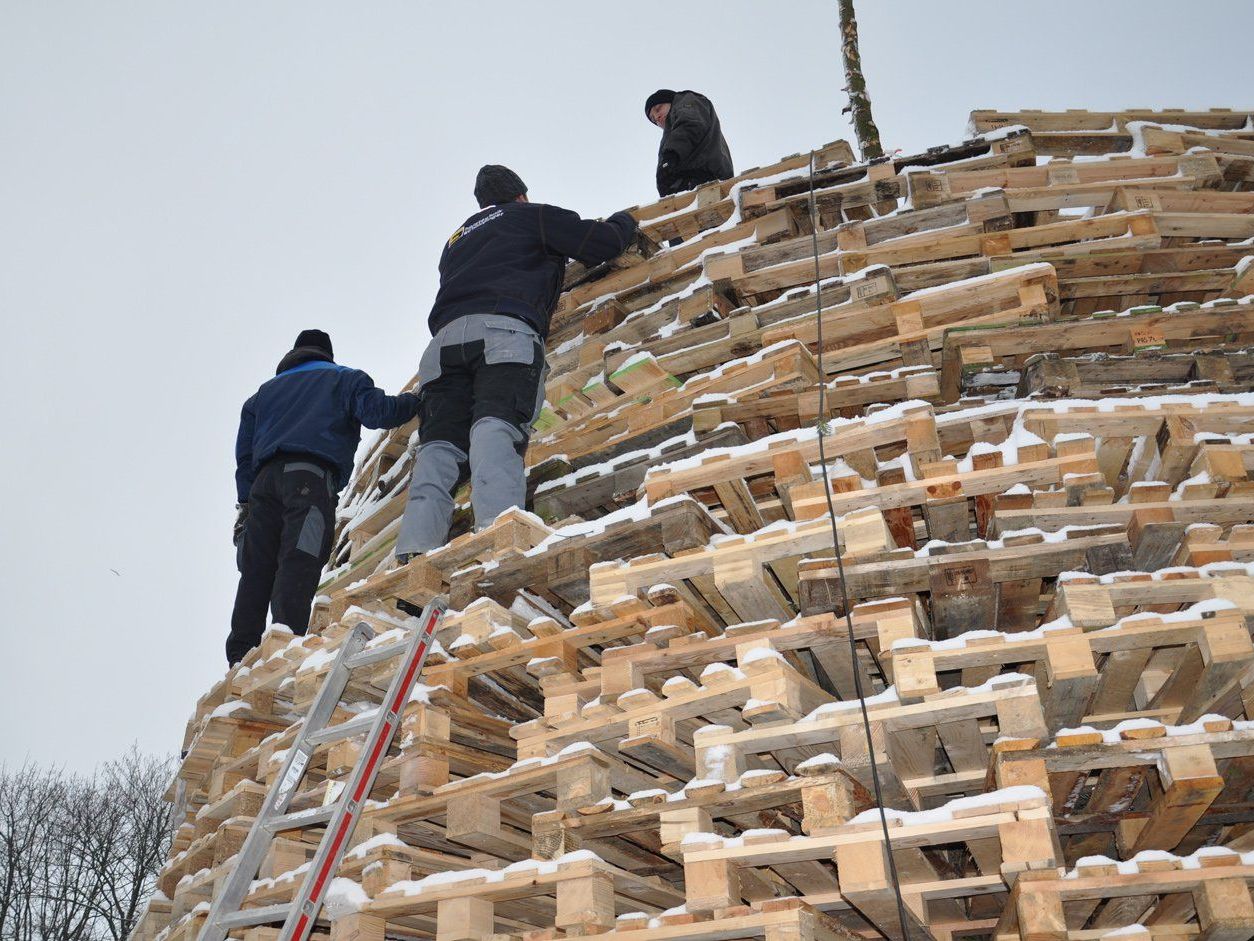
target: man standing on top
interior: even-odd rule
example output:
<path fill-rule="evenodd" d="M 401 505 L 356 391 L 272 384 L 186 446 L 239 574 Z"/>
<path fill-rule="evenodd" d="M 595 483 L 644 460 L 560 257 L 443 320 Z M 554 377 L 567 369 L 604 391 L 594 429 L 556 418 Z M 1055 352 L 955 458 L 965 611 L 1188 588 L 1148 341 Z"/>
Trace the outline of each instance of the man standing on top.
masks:
<path fill-rule="evenodd" d="M 268 607 L 276 624 L 284 624 L 298 635 L 305 635 L 320 574 L 330 554 L 337 495 L 350 477 L 361 428 L 395 428 L 411 420 L 418 411 L 419 397 L 411 392 L 389 397 L 364 372 L 335 364 L 330 336 L 320 330 L 304 330 L 278 365 L 275 377 L 265 382 L 243 406 L 236 447 L 238 511 L 234 534 L 240 577 L 226 649 L 228 662 L 233 665 L 261 640 Z"/>
<path fill-rule="evenodd" d="M 530 432 L 544 401 L 544 341 L 563 282 L 568 257 L 592 266 L 616 257 L 632 244 L 637 222 L 626 212 L 617 212 L 605 221 L 584 220 L 569 210 L 528 201 L 523 181 L 505 166 L 489 165 L 478 171 L 474 191 L 479 207 L 448 239 L 439 263 L 440 285 L 428 321 L 432 339 L 420 360 L 420 443 L 395 553 L 402 562 L 446 542 L 454 506 L 451 496 L 469 463 L 475 525 L 486 527 L 504 510 L 525 503 L 524 457 Z"/>
<path fill-rule="evenodd" d="M 649 120 L 663 130 L 656 177 L 659 196 L 665 196 L 691 189 L 704 183 L 731 178 L 735 174 L 728 146 L 722 134 L 719 119 L 710 100 L 696 91 L 660 89 L 648 97 L 645 104 L 645 113 Z"/>

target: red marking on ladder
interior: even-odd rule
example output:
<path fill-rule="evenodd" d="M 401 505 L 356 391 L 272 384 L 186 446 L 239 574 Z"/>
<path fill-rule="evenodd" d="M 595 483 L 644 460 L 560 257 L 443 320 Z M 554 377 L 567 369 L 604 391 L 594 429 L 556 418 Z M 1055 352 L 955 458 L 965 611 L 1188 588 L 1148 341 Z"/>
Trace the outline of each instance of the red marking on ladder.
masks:
<path fill-rule="evenodd" d="M 333 865 L 338 865 L 339 849 L 353 828 L 355 814 L 347 808 L 334 835 L 333 841 L 322 867 L 316 874 L 308 901 L 317 903 L 325 887 Z M 428 644 L 428 639 L 433 632 L 440 613 L 433 611 L 424 631 L 424 636 L 407 666 L 404 677 L 389 711 L 397 711 L 407 698 L 412 687 L 416 671 L 421 667 Z M 374 770 L 386 745 L 392 737 L 393 722 L 386 719 L 380 728 L 370 755 L 361 770 L 360 779 L 352 797 L 352 801 L 360 801 L 373 776 Z M 302 913 L 294 928 L 294 938 L 303 941 L 309 917 Z"/>
<path fill-rule="evenodd" d="M 417 670 L 420 668 L 427 645 L 424 640 L 415 651 L 415 655 L 407 668 L 402 684 L 398 689 L 395 697 L 390 707 L 390 711 L 398 711 L 410 694 Z"/>
<path fill-rule="evenodd" d="M 390 737 L 392 725 L 391 721 L 386 721 L 380 730 L 380 734 L 376 740 L 369 758 L 353 795 L 353 800 L 361 800 L 363 793 L 369 785 L 374 766 L 377 762 Z"/>
<path fill-rule="evenodd" d="M 310 894 L 310 901 L 316 901 L 320 897 L 332 866 L 338 864 L 338 854 L 340 845 L 344 842 L 354 823 L 354 814 L 350 811 L 342 817 L 329 853 L 324 861 L 322 869 L 318 872 Z"/>

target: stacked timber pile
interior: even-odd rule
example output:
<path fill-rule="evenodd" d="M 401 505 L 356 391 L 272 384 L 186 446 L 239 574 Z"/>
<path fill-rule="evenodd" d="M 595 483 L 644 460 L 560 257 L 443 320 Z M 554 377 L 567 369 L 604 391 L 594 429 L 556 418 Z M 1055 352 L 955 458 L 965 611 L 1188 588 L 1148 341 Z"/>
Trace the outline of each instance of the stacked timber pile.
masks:
<path fill-rule="evenodd" d="M 276 631 L 196 704 L 172 796 L 182 815 L 174 851 L 134 941 L 192 940 L 347 629 L 366 620 L 388 644 L 406 624 L 396 604 L 448 593 L 453 606 L 321 918 L 331 938 L 697 941 L 934 938 L 1254 937 L 1254 645 L 1254 261 L 1254 118 L 1248 112 L 974 113 L 969 141 L 864 165 L 839 141 L 817 151 L 815 181 L 824 350 L 819 351 L 807 154 L 635 210 L 646 236 L 637 252 L 593 271 L 572 267 L 551 335 L 548 403 L 529 455 L 529 505 L 451 543 L 400 569 L 391 556 L 413 450 L 412 426 L 375 439 L 342 501 L 338 542 L 309 637 Z M 290 899 L 321 833 L 314 828 L 278 838 L 248 901 L 259 906 Z M 327 801 L 358 756 L 352 739 L 321 750 L 295 809 Z M 378 703 L 388 675 L 354 685 L 361 711 Z M 891 852 L 908 917 L 902 932 L 888 865 Z M 877 771 L 889 828 L 885 846 L 871 773 Z M 843 578 L 834 558 L 829 493 L 844 557 Z M 865 689 L 873 746 L 869 749 L 855 692 Z M 252 928 L 242 938 L 269 941 L 275 928 Z"/>

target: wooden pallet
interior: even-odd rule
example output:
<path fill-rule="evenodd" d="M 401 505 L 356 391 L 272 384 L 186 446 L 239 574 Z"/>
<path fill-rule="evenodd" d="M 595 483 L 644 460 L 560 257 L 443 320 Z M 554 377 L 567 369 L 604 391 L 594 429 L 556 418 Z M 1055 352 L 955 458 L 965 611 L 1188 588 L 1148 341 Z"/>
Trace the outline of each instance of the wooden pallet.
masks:
<path fill-rule="evenodd" d="M 886 802 L 897 808 L 923 809 L 933 807 L 950 798 L 982 792 L 990 760 L 990 741 L 1005 739 L 1036 741 L 1046 734 L 1045 717 L 1034 679 L 1011 673 L 972 687 L 955 687 L 920 698 L 903 698 L 891 687 L 868 698 L 868 716 L 877 750 L 875 763 Z M 826 703 L 799 720 L 758 723 L 739 732 L 725 726 L 702 730 L 696 737 L 697 776 L 734 778 L 736 770 L 762 764 L 791 771 L 807 761 L 822 764 L 834 755 L 842 769 L 865 786 L 871 787 L 871 762 L 863 731 L 863 718 L 856 699 Z M 756 703 L 751 711 L 756 716 L 772 715 L 772 710 Z"/>
<path fill-rule="evenodd" d="M 630 451 L 604 462 L 576 468 L 573 463 L 562 458 L 551 459 L 565 473 L 550 480 L 537 489 L 534 502 L 536 514 L 547 520 L 557 521 L 574 516 L 589 517 L 603 515 L 636 501 L 636 493 L 650 467 L 700 454 L 711 448 L 742 445 L 750 440 L 742 428 L 703 416 L 707 406 L 703 403 L 693 409 L 693 427 L 689 432 L 666 439 L 657 446 Z M 782 393 L 795 399 L 801 393 Z M 695 418 L 703 413 L 702 422 Z"/>
<path fill-rule="evenodd" d="M 1158 937 L 1248 938 L 1254 927 L 1254 906 L 1249 887 L 1254 870 L 1242 854 L 1215 847 L 1182 858 L 1161 852 L 1143 853 L 1125 863 L 1094 856 L 1059 877 L 1058 873 L 1035 873 L 1019 878 L 993 936 L 1000 941 L 1017 941 L 1028 938 L 1054 938 L 1075 941 L 1140 924 L 1141 930 L 1122 931 L 1121 936 L 1147 940 Z"/>
<path fill-rule="evenodd" d="M 1168 394 L 1240 393 L 1254 385 L 1254 353 L 1247 349 L 1208 352 L 1164 353 L 1161 347 L 1138 351 L 1129 356 L 1094 354 L 1078 357 L 1062 357 L 1055 353 L 1030 355 L 1019 371 L 998 364 L 970 362 L 963 371 L 961 389 L 967 395 L 994 388 L 1003 388 L 1020 398 L 1040 398 L 1061 397 L 1098 399 L 1113 396 L 1124 398 Z"/>
<path fill-rule="evenodd" d="M 979 630 L 939 642 L 907 637 L 895 640 L 881 637 L 886 669 L 890 671 L 900 697 L 927 696 L 970 676 L 989 676 L 1028 665 L 1036 676 L 1050 729 L 1088 724 L 1103 728 L 1134 717 L 1187 724 L 1212 711 L 1238 716 L 1245 708 L 1233 683 L 1245 673 L 1254 652 L 1241 610 L 1226 600 L 1202 602 L 1171 614 L 1138 614 L 1123 618 L 1106 628 L 1088 632 L 1061 619 L 1036 631 L 1013 634 Z"/>
<path fill-rule="evenodd" d="M 838 922 L 794 898 L 773 900 L 750 906 L 741 906 L 717 919 L 708 913 L 690 913 L 680 907 L 651 915 L 646 911 L 620 913 L 609 928 L 596 925 L 565 928 L 565 934 L 604 941 L 728 941 L 735 939 L 771 941 L 851 941 L 855 936 Z M 333 937 L 366 941 L 382 941 L 399 927 L 387 916 L 353 913 L 336 921 L 332 928 Z M 473 931 L 454 931 L 450 937 L 455 941 L 472 941 L 471 935 L 482 938 L 481 927 Z M 551 929 L 527 932 L 529 936 L 544 937 L 558 933 Z"/>
<path fill-rule="evenodd" d="M 971 112 L 969 129 L 974 133 L 984 133 L 1011 127 L 1024 127 L 1031 131 L 1037 153 L 1052 155 L 1097 154 L 1111 152 L 1127 152 L 1134 141 L 1128 124 L 1139 122 L 1179 125 L 1237 135 L 1248 134 L 1247 127 L 1252 112 L 1223 109 L 1192 111 L 1181 109 L 1129 109 L 1113 112 L 1074 110 L 1055 112 L 1029 110 L 1010 112 L 979 110 Z"/>
<path fill-rule="evenodd" d="M 488 597 L 508 605 L 520 589 L 532 590 L 557 611 L 568 611 L 588 600 L 588 567 L 598 561 L 640 554 L 648 549 L 660 549 L 673 554 L 707 544 L 710 538 L 727 530 L 697 502 L 683 497 L 654 504 L 638 503 L 596 521 L 594 526 L 578 523 L 557 531 L 559 537 L 519 557 L 498 564 L 471 566 L 454 576 L 449 586 L 454 605 L 466 604 L 477 597 Z"/>
<path fill-rule="evenodd" d="M 1059 577 L 1053 602 L 1045 619 L 1066 616 L 1074 624 L 1086 630 L 1111 626 L 1122 617 L 1137 613 L 1170 613 L 1199 602 L 1220 599 L 1234 603 L 1247 619 L 1254 618 L 1254 583 L 1247 563 L 1221 561 L 1209 563 L 1202 567 L 1175 566 L 1152 572 L 1120 572 L 1098 577 L 1077 573 L 1067 573 Z"/>
<path fill-rule="evenodd" d="M 603 605 L 661 583 L 682 583 L 725 623 L 773 617 L 789 618 L 794 612 L 797 589 L 796 564 L 798 558 L 830 547 L 833 539 L 830 518 L 818 518 L 786 527 L 766 527 L 748 535 L 732 537 L 679 554 L 640 556 L 625 562 L 611 562 L 593 566 L 589 575 L 590 600 Z M 836 523 L 841 546 L 852 556 L 887 551 L 893 542 L 882 512 L 869 508 L 848 513 Z"/>
<path fill-rule="evenodd" d="M 914 172 L 928 168 L 959 167 L 966 169 L 1020 166 L 1033 163 L 1034 155 L 1030 135 L 1024 132 L 993 140 L 974 139 L 951 147 L 938 148 L 907 157 L 895 155 L 889 159 L 816 172 L 814 183 L 815 204 L 823 228 L 831 228 L 843 221 L 859 221 L 893 211 L 907 194 Z M 790 208 L 803 230 L 809 230 L 810 181 L 807 177 L 750 187 L 740 193 L 741 214 L 751 217 L 780 208 Z"/>
<path fill-rule="evenodd" d="M 528 927 L 554 927 L 582 934 L 611 929 L 615 923 L 616 899 L 624 899 L 636 909 L 657 913 L 682 901 L 682 893 L 659 879 L 638 876 L 608 864 L 589 852 L 575 852 L 551 862 L 524 860 L 499 870 L 474 869 L 413 881 L 395 883 L 361 906 L 362 915 L 379 918 L 402 929 L 435 930 L 438 937 L 459 941 L 468 941 L 493 933 L 498 923 L 516 931 Z"/>
<path fill-rule="evenodd" d="M 696 727 L 713 722 L 745 723 L 738 710 L 754 699 L 779 704 L 769 711 L 773 716 L 801 715 L 829 700 L 829 693 L 783 659 L 748 671 L 717 662 L 702 670 L 700 685 L 681 677 L 673 677 L 657 695 L 646 689 L 632 690 L 617 697 L 612 704 L 593 704 L 570 716 L 565 715 L 515 726 L 512 733 L 518 742 L 519 754 L 525 757 L 544 757 L 576 743 L 589 742 L 615 755 L 628 756 L 641 765 L 680 781 L 688 777 L 693 763 L 692 753 L 679 745 Z"/>
<path fill-rule="evenodd" d="M 929 812 L 892 814 L 887 848 L 876 810 L 803 837 L 769 829 L 726 839 L 713 834 L 688 836 L 683 847 L 688 910 L 716 911 L 777 894 L 796 894 L 819 910 L 838 911 L 849 906 L 884 937 L 930 937 L 933 930 L 955 931 L 961 923 L 982 922 L 987 931 L 1001 910 L 997 897 L 1007 892 L 1024 872 L 1056 872 L 1060 856 L 1047 796 L 1038 788 L 1025 786 L 957 800 Z M 899 923 L 885 855 L 889 847 L 896 863 L 908 920 L 905 931 Z M 956 851 L 942 856 L 930 850 L 944 846 Z M 824 863 L 835 860 L 834 877 Z"/>
<path fill-rule="evenodd" d="M 909 175 L 909 200 L 916 208 L 924 208 L 970 195 L 990 187 L 1003 190 L 1013 212 L 1038 212 L 1051 210 L 1106 207 L 1120 187 L 1174 187 L 1193 189 L 1219 187 L 1223 178 L 1219 165 L 1213 156 L 1203 154 L 1173 155 L 1151 157 L 1113 157 L 1107 160 L 1076 162 L 1056 160 L 1037 166 L 998 168 L 939 167 Z"/>
<path fill-rule="evenodd" d="M 532 467 L 557 454 L 572 458 L 614 446 L 630 449 L 647 447 L 672 435 L 674 422 L 689 414 L 694 402 L 705 395 L 757 392 L 803 388 L 817 379 L 813 358 L 801 343 L 783 343 L 731 362 L 680 384 L 650 356 L 621 368 L 608 378 L 622 393 L 608 392 L 602 403 L 592 404 L 602 393 L 585 388 L 588 408 L 534 441 L 527 455 Z"/>
<path fill-rule="evenodd" d="M 623 859 L 636 870 L 676 881 L 683 877 L 683 843 L 690 834 L 739 831 L 769 824 L 791 833 L 843 823 L 872 806 L 870 792 L 841 767 L 812 762 L 793 776 L 778 770 L 748 769 L 737 781 L 693 780 L 676 792 L 651 787 L 628 794 L 625 800 L 608 800 L 571 811 L 554 811 L 537 814 L 532 821 L 534 857 L 547 860 L 577 849 L 589 849 L 608 859 Z"/>
<path fill-rule="evenodd" d="M 1154 721 L 1128 721 L 1105 731 L 1086 728 L 1063 730 L 1047 741 L 1007 738 L 993 745 L 994 759 L 989 775 L 999 788 L 1027 783 L 1041 788 L 1051 795 L 1053 810 L 1069 865 L 1091 854 L 1128 858 L 1145 849 L 1188 853 L 1207 845 L 1226 843 L 1249 829 L 1251 821 L 1249 768 L 1254 747 L 1254 725 L 1209 715 L 1188 726 L 1166 726 Z"/>

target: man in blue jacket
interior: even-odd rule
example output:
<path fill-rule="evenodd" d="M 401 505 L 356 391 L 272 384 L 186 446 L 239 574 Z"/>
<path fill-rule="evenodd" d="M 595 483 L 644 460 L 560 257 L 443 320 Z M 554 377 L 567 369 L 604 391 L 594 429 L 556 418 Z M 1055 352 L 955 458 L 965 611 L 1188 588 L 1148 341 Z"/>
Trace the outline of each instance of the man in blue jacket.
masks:
<path fill-rule="evenodd" d="M 275 377 L 264 383 L 243 406 L 236 447 L 236 476 L 239 510 L 234 532 L 240 577 L 226 649 L 229 664 L 235 664 L 261 639 L 268 607 L 276 624 L 284 624 L 299 635 L 305 635 L 320 574 L 330 554 L 337 496 L 350 477 L 362 427 L 394 429 L 416 415 L 419 401 L 413 392 L 388 397 L 365 372 L 335 364 L 330 336 L 320 330 L 304 330 L 278 365 Z"/>
<path fill-rule="evenodd" d="M 440 286 L 428 321 L 432 339 L 420 361 L 420 444 L 395 552 L 402 561 L 445 543 L 454 507 L 451 495 L 469 464 L 475 525 L 482 529 L 507 508 L 525 505 L 524 457 L 531 429 L 544 401 L 544 340 L 560 293 L 569 257 L 592 266 L 613 259 L 633 244 L 637 226 L 630 214 L 619 211 L 604 221 L 585 220 L 567 209 L 528 202 L 524 182 L 505 166 L 488 165 L 478 172 L 474 193 L 480 208 L 451 235 L 439 260 Z"/>

